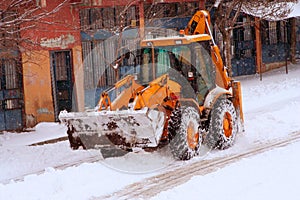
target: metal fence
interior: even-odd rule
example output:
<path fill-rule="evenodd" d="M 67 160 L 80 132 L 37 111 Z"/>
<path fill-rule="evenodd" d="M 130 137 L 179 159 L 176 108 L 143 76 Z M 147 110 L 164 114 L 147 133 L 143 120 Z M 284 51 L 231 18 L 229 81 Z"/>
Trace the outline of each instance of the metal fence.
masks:
<path fill-rule="evenodd" d="M 290 28 L 289 24 L 283 21 L 263 21 L 262 24 L 261 28 L 262 40 L 262 62 L 266 64 L 271 63 L 281 62 L 286 60 L 289 56 L 290 48 L 290 42 L 288 39 L 288 35 Z"/>
<path fill-rule="evenodd" d="M 255 57 L 255 50 L 254 27 L 250 25 L 252 20 L 253 22 L 253 18 L 249 16 L 245 15 L 241 15 L 238 20 L 238 25 L 244 25 L 241 27 L 237 28 L 233 30 L 232 45 L 232 68 L 233 76 L 245 75 L 249 74 L 253 74 L 256 72 Z"/>

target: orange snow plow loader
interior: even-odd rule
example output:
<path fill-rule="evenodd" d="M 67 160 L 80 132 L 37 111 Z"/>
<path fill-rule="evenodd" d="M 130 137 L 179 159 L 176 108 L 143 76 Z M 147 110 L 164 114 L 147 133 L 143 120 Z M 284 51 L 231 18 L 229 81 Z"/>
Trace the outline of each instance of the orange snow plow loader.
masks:
<path fill-rule="evenodd" d="M 201 145 L 204 144 L 212 148 L 224 149 L 233 145 L 237 133 L 243 130 L 243 117 L 241 87 L 240 82 L 232 80 L 228 75 L 221 58 L 219 49 L 215 43 L 209 27 L 210 19 L 208 11 L 197 11 L 189 22 L 187 28 L 176 36 L 142 40 L 140 44 L 141 48 L 139 52 L 140 61 L 134 72 L 128 74 L 117 82 L 110 88 L 102 93 L 97 107 L 91 112 L 70 112 L 62 111 L 59 116 L 60 121 L 68 126 L 68 136 L 72 148 L 76 149 L 81 146 L 86 149 L 120 149 L 126 151 L 130 151 L 135 148 L 153 149 L 169 145 L 171 151 L 176 159 L 186 160 L 191 158 L 199 153 Z"/>

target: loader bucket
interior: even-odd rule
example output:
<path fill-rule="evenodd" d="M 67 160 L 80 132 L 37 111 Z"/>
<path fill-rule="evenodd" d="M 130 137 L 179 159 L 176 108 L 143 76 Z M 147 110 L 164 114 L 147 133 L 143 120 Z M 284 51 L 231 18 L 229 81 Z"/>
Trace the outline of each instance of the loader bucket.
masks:
<path fill-rule="evenodd" d="M 59 116 L 60 121 L 68 126 L 68 127 L 73 129 L 73 137 L 79 137 L 85 149 L 104 149 L 116 147 L 120 149 L 129 150 L 134 147 L 154 147 L 158 146 L 165 122 L 165 114 L 164 112 L 147 108 L 140 110 L 132 110 L 110 111 L 88 112 L 77 113 L 62 111 Z"/>

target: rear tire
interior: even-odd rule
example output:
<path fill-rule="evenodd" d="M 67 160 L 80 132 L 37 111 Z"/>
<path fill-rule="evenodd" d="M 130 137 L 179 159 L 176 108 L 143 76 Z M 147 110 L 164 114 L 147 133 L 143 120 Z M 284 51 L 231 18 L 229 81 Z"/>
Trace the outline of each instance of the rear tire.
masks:
<path fill-rule="evenodd" d="M 176 107 L 170 116 L 168 124 L 168 132 L 170 144 L 170 148 L 173 155 L 176 159 L 183 160 L 188 160 L 195 156 L 199 154 L 200 147 L 202 142 L 202 137 L 199 130 L 200 115 L 197 109 L 193 107 L 187 107 L 183 106 L 181 107 Z"/>
<path fill-rule="evenodd" d="M 236 111 L 231 101 L 225 98 L 219 98 L 216 102 L 210 114 L 209 121 L 208 133 L 207 134 L 204 141 L 210 148 L 217 149 L 225 149 L 233 145 L 237 132 L 238 129 L 237 124 L 237 118 Z"/>

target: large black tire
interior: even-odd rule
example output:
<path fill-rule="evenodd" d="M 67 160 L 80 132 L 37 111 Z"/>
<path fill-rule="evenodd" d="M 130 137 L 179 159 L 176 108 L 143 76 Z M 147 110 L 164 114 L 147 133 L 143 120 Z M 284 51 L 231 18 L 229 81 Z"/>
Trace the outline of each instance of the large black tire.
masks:
<path fill-rule="evenodd" d="M 197 109 L 193 107 L 187 107 L 184 106 L 180 107 L 176 107 L 170 116 L 168 124 L 168 131 L 171 151 L 175 159 L 184 160 L 188 160 L 195 156 L 199 154 L 200 147 L 202 142 L 202 137 L 199 131 L 200 117 L 199 113 Z"/>
<path fill-rule="evenodd" d="M 207 134 L 204 140 L 204 143 L 208 146 L 213 149 L 225 149 L 231 146 L 232 146 L 235 141 L 236 135 L 238 130 L 237 123 L 237 114 L 232 102 L 228 99 L 221 97 L 216 102 L 211 111 L 209 119 L 209 125 Z"/>

